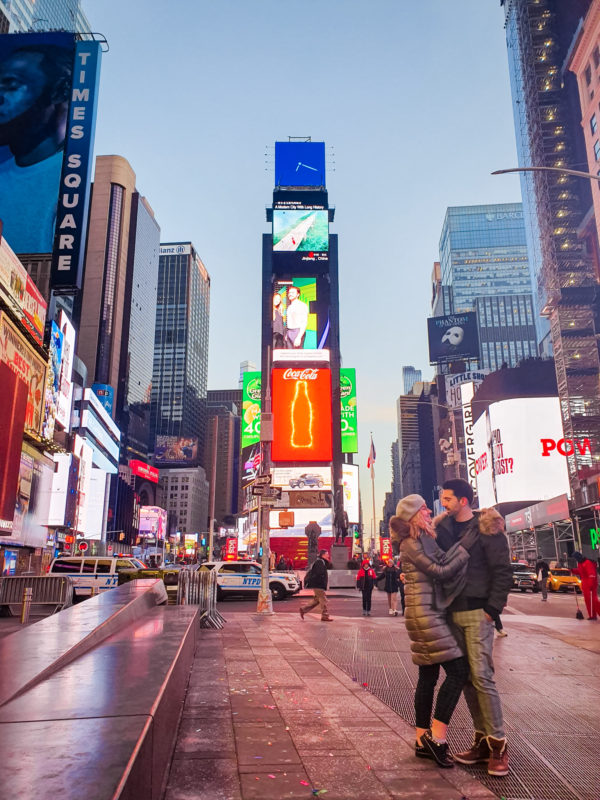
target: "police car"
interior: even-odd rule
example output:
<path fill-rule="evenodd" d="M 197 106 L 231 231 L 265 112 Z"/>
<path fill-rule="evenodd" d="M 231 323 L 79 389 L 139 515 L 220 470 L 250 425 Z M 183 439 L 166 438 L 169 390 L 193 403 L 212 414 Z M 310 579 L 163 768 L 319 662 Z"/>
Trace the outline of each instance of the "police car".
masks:
<path fill-rule="evenodd" d="M 70 556 L 62 555 L 53 560 L 48 571 L 52 575 L 65 575 L 71 578 L 74 585 L 74 592 L 75 598 L 88 597 L 96 593 L 116 587 L 119 583 L 119 572 L 137 570 L 146 570 L 145 565 L 136 558 L 128 556 L 101 557 L 89 556 Z"/>
<path fill-rule="evenodd" d="M 200 571 L 215 570 L 217 574 L 217 599 L 222 599 L 229 594 L 250 595 L 258 593 L 261 582 L 261 565 L 256 562 L 237 560 L 228 562 L 222 561 L 206 562 L 200 567 Z M 286 597 L 300 591 L 300 582 L 293 572 L 277 572 L 269 572 L 269 586 L 274 600 L 282 600 Z"/>

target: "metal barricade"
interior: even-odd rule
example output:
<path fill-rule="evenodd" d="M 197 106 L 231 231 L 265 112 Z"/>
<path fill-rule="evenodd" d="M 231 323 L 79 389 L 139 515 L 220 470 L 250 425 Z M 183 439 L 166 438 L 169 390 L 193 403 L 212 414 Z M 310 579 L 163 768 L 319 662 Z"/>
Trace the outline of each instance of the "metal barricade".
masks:
<path fill-rule="evenodd" d="M 217 574 L 212 570 L 199 570 L 193 571 L 183 568 L 179 574 L 177 596 L 177 604 L 200 605 L 200 627 L 222 628 L 225 621 L 217 609 Z"/>
<path fill-rule="evenodd" d="M 68 576 L 5 576 L 0 579 L 0 606 L 7 606 L 13 614 L 19 613 L 27 619 L 32 606 L 39 606 L 52 607 L 50 613 L 54 613 L 72 605 L 73 599 L 73 581 Z M 24 609 L 27 604 L 28 610 Z"/>

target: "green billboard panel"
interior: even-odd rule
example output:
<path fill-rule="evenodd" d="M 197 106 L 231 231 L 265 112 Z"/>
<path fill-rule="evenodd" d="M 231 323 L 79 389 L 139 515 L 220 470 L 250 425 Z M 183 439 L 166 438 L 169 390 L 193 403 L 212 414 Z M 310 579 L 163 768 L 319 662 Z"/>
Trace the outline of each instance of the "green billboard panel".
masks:
<path fill-rule="evenodd" d="M 260 438 L 261 402 L 261 373 L 258 371 L 254 372 L 244 372 L 243 377 L 242 412 L 241 441 L 241 449 L 259 442 Z"/>
<path fill-rule="evenodd" d="M 356 374 L 355 368 L 340 368 L 340 375 L 341 405 L 341 449 L 342 453 L 358 453 L 357 415 Z"/>

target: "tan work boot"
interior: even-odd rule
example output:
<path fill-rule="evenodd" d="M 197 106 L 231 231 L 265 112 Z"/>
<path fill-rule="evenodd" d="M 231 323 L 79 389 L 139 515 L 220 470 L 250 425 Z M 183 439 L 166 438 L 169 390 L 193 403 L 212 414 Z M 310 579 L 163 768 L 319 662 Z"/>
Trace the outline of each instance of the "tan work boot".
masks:
<path fill-rule="evenodd" d="M 322 621 L 328 622 L 333 621 L 333 618 L 329 616 L 322 616 L 321 618 L 321 622 Z"/>
<path fill-rule="evenodd" d="M 488 763 L 488 775 L 503 777 L 507 775 L 509 771 L 509 758 L 506 739 L 498 739 L 488 736 L 487 741 L 489 746 L 490 752 Z"/>
<path fill-rule="evenodd" d="M 457 753 L 453 753 L 454 760 L 462 764 L 469 765 L 473 765 L 479 763 L 487 762 L 490 757 L 490 749 L 488 742 L 484 733 L 479 731 L 474 731 L 473 744 L 469 750 Z"/>

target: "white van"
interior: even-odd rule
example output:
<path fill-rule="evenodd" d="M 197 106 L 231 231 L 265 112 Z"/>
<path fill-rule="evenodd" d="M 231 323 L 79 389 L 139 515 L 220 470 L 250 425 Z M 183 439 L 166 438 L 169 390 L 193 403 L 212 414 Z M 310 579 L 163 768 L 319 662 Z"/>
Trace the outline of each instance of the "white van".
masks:
<path fill-rule="evenodd" d="M 127 556 L 116 557 L 70 556 L 62 555 L 52 561 L 48 574 L 53 575 L 64 575 L 73 579 L 74 585 L 74 592 L 76 597 L 86 597 L 104 590 L 115 588 L 118 584 L 118 573 L 127 570 L 138 570 L 147 568 L 142 562 L 135 558 Z"/>

